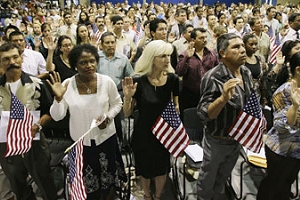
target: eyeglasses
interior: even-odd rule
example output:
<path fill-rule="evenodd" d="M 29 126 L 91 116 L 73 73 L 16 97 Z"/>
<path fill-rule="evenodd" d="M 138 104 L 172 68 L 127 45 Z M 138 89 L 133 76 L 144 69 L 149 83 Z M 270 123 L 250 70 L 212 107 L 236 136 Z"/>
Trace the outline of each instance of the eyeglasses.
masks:
<path fill-rule="evenodd" d="M 93 65 L 97 63 L 96 59 L 92 59 L 88 60 L 82 60 L 77 63 L 82 66 L 86 66 L 89 64 L 87 63 L 93 64 Z"/>

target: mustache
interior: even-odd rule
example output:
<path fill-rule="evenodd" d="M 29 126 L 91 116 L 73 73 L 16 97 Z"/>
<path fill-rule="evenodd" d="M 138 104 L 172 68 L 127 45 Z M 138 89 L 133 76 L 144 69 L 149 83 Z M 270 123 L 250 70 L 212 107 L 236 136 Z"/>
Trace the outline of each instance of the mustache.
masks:
<path fill-rule="evenodd" d="M 22 68 L 20 66 L 13 64 L 11 64 L 7 69 L 7 71 L 13 69 L 17 69 Z"/>

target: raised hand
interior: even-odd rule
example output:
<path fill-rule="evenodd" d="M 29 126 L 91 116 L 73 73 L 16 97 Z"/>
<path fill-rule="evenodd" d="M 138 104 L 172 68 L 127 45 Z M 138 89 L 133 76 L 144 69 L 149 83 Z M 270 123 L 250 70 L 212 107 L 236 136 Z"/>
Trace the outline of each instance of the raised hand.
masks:
<path fill-rule="evenodd" d="M 292 80 L 291 85 L 291 89 L 290 87 L 292 102 L 295 107 L 299 107 L 300 105 L 300 88 L 298 88 L 297 83 L 295 80 Z"/>
<path fill-rule="evenodd" d="M 234 78 L 229 80 L 225 83 L 224 83 L 223 87 L 223 91 L 222 95 L 224 99 L 226 102 L 230 100 L 230 99 L 233 95 L 235 92 L 235 88 L 237 85 L 242 83 L 242 80 L 238 78 Z"/>
<path fill-rule="evenodd" d="M 194 45 L 194 41 L 191 41 L 188 46 L 188 49 L 186 51 L 186 56 L 188 57 L 192 57 L 194 55 L 195 51 Z"/>
<path fill-rule="evenodd" d="M 280 65 L 284 64 L 285 58 L 285 56 L 283 56 L 282 51 L 278 51 L 278 53 L 276 55 L 276 63 Z"/>
<path fill-rule="evenodd" d="M 53 40 L 52 36 L 48 36 L 48 37 L 43 38 L 43 42 L 47 45 L 48 49 L 49 50 L 54 51 L 57 45 L 57 42 Z"/>
<path fill-rule="evenodd" d="M 51 83 L 48 79 L 46 80 L 49 85 L 51 88 L 55 96 L 55 98 L 58 102 L 62 100 L 63 96 L 67 90 L 68 82 L 64 85 L 62 85 L 60 76 L 58 72 L 53 72 L 53 76 L 51 73 L 50 76 Z"/>
<path fill-rule="evenodd" d="M 128 99 L 132 97 L 135 94 L 137 86 L 137 83 L 133 83 L 133 81 L 132 77 L 124 77 L 126 78 L 122 80 L 122 84 L 124 96 L 124 98 Z"/>

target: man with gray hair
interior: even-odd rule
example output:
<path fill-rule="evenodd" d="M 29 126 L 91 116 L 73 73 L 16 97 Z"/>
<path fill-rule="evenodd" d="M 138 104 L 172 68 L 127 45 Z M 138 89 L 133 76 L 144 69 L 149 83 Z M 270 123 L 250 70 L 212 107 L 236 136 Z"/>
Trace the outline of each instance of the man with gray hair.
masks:
<path fill-rule="evenodd" d="M 243 41 L 240 37 L 233 33 L 229 33 L 220 36 L 217 41 L 217 47 L 219 58 L 221 62 L 214 68 L 207 72 L 202 79 L 200 87 L 200 100 L 197 109 L 200 117 L 204 124 L 204 132 L 203 145 L 204 155 L 200 170 L 200 174 L 197 183 L 197 200 L 223 200 L 227 198 L 224 196 L 226 182 L 238 158 L 241 147 L 240 144 L 228 135 L 227 131 L 233 123 L 244 106 L 251 93 L 253 86 L 251 77 L 251 73 L 244 65 L 246 58 L 246 53 Z"/>

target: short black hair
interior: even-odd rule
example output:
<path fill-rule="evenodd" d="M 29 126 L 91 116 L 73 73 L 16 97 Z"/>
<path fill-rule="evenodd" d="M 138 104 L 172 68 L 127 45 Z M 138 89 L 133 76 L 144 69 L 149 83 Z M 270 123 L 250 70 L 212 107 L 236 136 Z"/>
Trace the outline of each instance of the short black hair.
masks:
<path fill-rule="evenodd" d="M 117 15 L 113 16 L 112 15 L 111 20 L 113 25 L 114 25 L 118 22 L 116 21 L 123 21 L 123 18 L 121 16 Z"/>
<path fill-rule="evenodd" d="M 196 39 L 197 35 L 197 31 L 203 33 L 207 32 L 206 29 L 202 28 L 196 28 L 192 30 L 191 35 L 191 37 L 190 35 L 191 39 Z"/>
<path fill-rule="evenodd" d="M 0 55 L 2 52 L 6 52 L 12 49 L 16 49 L 14 48 L 18 49 L 19 54 L 20 56 L 23 52 L 20 48 L 20 46 L 19 45 L 8 42 L 9 43 L 4 43 L 4 44 L 0 46 Z"/>
<path fill-rule="evenodd" d="M 11 41 L 12 37 L 15 36 L 22 35 L 25 40 L 24 35 L 22 32 L 18 31 L 12 31 L 14 32 L 10 33 L 9 37 L 9 41 Z"/>
<path fill-rule="evenodd" d="M 97 48 L 89 44 L 83 44 L 81 45 L 76 45 L 70 52 L 68 57 L 69 59 L 70 65 L 72 69 L 76 69 L 77 64 L 79 59 L 83 52 L 87 52 L 92 54 L 95 58 L 98 65 L 99 61 L 99 56 Z"/>

